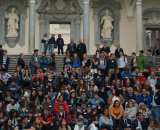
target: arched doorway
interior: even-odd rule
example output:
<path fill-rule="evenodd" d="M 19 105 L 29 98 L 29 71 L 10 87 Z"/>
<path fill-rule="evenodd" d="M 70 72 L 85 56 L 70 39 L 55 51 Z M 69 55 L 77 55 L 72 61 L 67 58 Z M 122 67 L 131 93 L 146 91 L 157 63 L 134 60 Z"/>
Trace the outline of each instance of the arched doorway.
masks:
<path fill-rule="evenodd" d="M 146 50 L 152 48 L 159 43 L 156 42 L 158 41 L 156 40 L 160 38 L 160 9 L 156 8 L 154 9 L 148 9 L 143 12 L 143 16 L 144 32 L 144 47 L 145 47 L 144 49 Z"/>

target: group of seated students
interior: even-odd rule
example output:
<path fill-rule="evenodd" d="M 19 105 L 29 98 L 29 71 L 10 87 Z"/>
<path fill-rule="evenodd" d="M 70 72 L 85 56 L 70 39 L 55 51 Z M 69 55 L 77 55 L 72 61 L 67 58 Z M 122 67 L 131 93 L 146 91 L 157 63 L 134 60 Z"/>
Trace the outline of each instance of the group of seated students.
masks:
<path fill-rule="evenodd" d="M 143 57 L 143 51 L 140 51 L 140 56 L 135 58 L 135 53 L 133 53 L 131 63 L 128 63 L 127 58 L 123 53 L 123 49 L 119 49 L 115 57 L 114 53 L 105 52 L 105 48 L 97 48 L 95 54 L 91 59 L 85 53 L 82 60 L 80 60 L 77 53 L 74 53 L 71 57 L 68 51 L 64 58 L 64 63 L 63 72 L 56 76 L 56 63 L 53 55 L 49 59 L 44 52 L 40 59 L 37 52 L 31 56 L 31 66 L 23 65 L 23 67 L 20 61 L 24 58 L 18 59 L 18 65 L 13 75 L 9 74 L 4 67 L 1 68 L 0 73 L 0 130 L 25 130 L 23 129 L 32 130 L 160 130 L 159 124 L 160 122 L 160 69 L 156 70 L 153 69 L 153 64 L 149 63 L 152 55 Z"/>

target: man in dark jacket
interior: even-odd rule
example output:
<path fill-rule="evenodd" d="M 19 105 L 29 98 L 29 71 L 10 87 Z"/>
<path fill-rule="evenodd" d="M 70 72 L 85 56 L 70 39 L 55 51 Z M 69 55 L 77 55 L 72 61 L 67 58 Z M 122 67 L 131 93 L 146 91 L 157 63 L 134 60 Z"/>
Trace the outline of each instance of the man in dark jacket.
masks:
<path fill-rule="evenodd" d="M 8 72 L 9 62 L 10 64 L 10 59 L 7 55 L 7 50 L 4 50 L 3 53 L 3 55 L 0 60 L 0 64 L 1 68 L 5 68 L 5 71 Z"/>
<path fill-rule="evenodd" d="M 116 51 L 115 49 L 115 54 L 116 58 L 120 58 L 120 52 L 123 52 L 123 50 L 124 49 L 120 48 L 120 44 L 118 44 L 117 47 Z"/>
<path fill-rule="evenodd" d="M 63 55 L 63 51 L 64 41 L 62 37 L 61 38 L 61 34 L 59 34 L 57 39 L 56 42 L 56 43 L 58 47 L 58 55 L 60 55 L 60 50 L 62 55 Z"/>
<path fill-rule="evenodd" d="M 81 42 L 83 41 L 81 39 L 80 42 L 77 46 L 77 52 L 80 60 L 82 63 L 83 57 L 83 55 L 88 53 L 87 52 L 87 51 L 85 43 Z"/>
<path fill-rule="evenodd" d="M 71 58 L 72 56 L 73 58 L 74 52 L 75 54 L 77 50 L 76 45 L 74 42 L 75 41 L 71 38 L 70 42 L 67 47 L 66 52 L 69 52 Z"/>
<path fill-rule="evenodd" d="M 160 124 L 160 84 L 156 84 L 155 87 L 155 92 L 152 99 L 152 107 L 151 112 L 152 118 L 156 119 Z"/>
<path fill-rule="evenodd" d="M 140 112 L 139 111 L 136 115 L 136 119 L 132 122 L 132 130 L 147 130 L 148 126 L 147 122 L 144 118 L 144 115 Z"/>
<path fill-rule="evenodd" d="M 107 54 L 111 53 L 110 52 L 110 47 L 107 46 L 107 43 L 104 43 L 104 46 L 101 48 L 101 52 L 99 53 L 104 52 Z"/>
<path fill-rule="evenodd" d="M 36 72 L 37 68 L 41 67 L 40 66 L 38 54 L 38 49 L 36 49 L 35 48 L 34 53 L 31 57 L 30 59 L 30 63 L 31 73 L 34 74 Z"/>
<path fill-rule="evenodd" d="M 123 130 L 128 129 L 126 130 L 131 130 L 132 126 L 131 120 L 128 118 L 128 114 L 129 113 L 125 112 L 124 111 L 123 116 L 120 120 L 120 124 L 119 122 L 120 126 L 119 130 Z"/>

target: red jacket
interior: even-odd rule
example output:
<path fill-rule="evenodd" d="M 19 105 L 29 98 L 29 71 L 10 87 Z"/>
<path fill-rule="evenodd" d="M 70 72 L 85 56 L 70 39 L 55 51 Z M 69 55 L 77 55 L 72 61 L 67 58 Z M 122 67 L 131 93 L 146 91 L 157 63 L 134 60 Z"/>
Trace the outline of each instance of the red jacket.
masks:
<path fill-rule="evenodd" d="M 137 80 L 141 83 L 139 84 L 144 84 L 146 82 L 146 78 L 144 77 L 137 77 Z"/>
<path fill-rule="evenodd" d="M 53 116 L 48 116 L 45 121 L 44 118 L 41 116 L 37 117 L 39 118 L 40 122 L 46 121 L 44 122 L 50 122 L 54 119 L 56 118 Z"/>
<path fill-rule="evenodd" d="M 64 107 L 64 110 L 67 112 L 65 113 L 69 113 L 69 107 L 67 103 L 68 102 L 63 101 L 63 103 L 62 103 Z M 54 106 L 54 111 L 57 112 L 59 111 L 59 107 L 61 103 L 57 101 Z"/>

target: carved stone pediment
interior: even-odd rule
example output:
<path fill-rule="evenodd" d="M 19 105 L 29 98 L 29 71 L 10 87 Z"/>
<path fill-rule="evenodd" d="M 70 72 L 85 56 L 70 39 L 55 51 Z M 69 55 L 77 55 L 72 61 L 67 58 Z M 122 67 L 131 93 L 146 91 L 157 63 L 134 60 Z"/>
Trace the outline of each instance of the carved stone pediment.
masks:
<path fill-rule="evenodd" d="M 113 5 L 118 8 L 121 9 L 121 7 L 122 9 L 121 4 L 119 0 L 93 0 L 92 3 L 92 8 L 96 8 L 102 4 L 103 3 L 104 4 L 108 4 Z"/>
<path fill-rule="evenodd" d="M 42 13 L 46 13 L 50 14 L 53 13 L 58 14 L 65 13 L 72 14 L 70 13 L 82 14 L 83 10 L 82 12 L 82 9 L 79 4 L 78 0 L 42 0 L 40 4 L 40 6 L 37 10 L 37 12 L 41 14 Z"/>
<path fill-rule="evenodd" d="M 144 10 L 143 17 L 143 22 L 144 24 L 155 25 L 160 25 L 160 9 L 149 9 L 145 11 Z"/>

